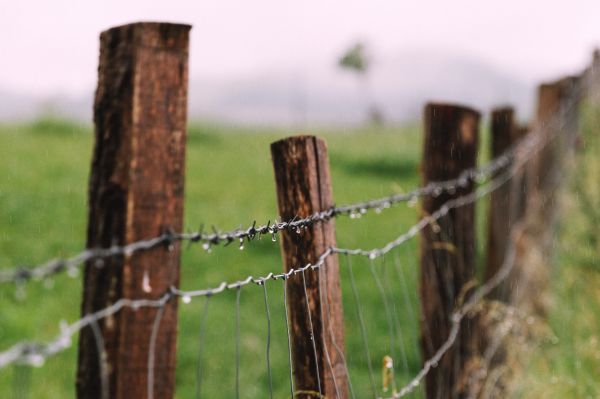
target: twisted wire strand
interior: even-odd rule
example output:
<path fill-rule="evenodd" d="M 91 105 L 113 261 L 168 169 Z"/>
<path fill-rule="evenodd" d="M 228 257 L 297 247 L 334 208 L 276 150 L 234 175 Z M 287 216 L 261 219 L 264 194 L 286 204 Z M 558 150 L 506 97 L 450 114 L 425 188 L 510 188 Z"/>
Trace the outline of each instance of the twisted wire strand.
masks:
<path fill-rule="evenodd" d="M 438 349 L 434 355 L 425 362 L 422 368 L 409 383 L 404 386 L 396 393 L 388 399 L 395 399 L 403 397 L 407 395 L 417 388 L 432 368 L 436 367 L 441 359 L 445 354 L 455 343 L 461 328 L 461 322 L 478 304 L 485 296 L 489 294 L 506 279 L 515 264 L 516 250 L 514 243 L 515 232 L 514 231 L 510 238 L 507 254 L 502 266 L 494 276 L 478 288 L 465 303 L 451 314 L 451 329 L 447 339 Z"/>
<path fill-rule="evenodd" d="M 526 162 L 542 147 L 538 144 L 549 141 L 538 138 L 528 141 L 529 145 L 520 149 L 522 156 L 516 157 L 517 163 L 492 179 L 488 184 L 470 193 L 450 200 L 445 203 L 433 213 L 422 218 L 406 232 L 382 247 L 369 250 L 332 247 L 323 252 L 315 263 L 296 268 L 292 268 L 288 272 L 276 274 L 272 272 L 263 277 L 255 278 L 251 276 L 232 283 L 223 282 L 217 287 L 191 291 L 184 291 L 172 286 L 160 299 L 121 299 L 110 306 L 85 316 L 69 325 L 63 324 L 58 338 L 45 344 L 28 342 L 21 342 L 0 353 L 0 369 L 14 363 L 36 366 L 41 366 L 46 358 L 54 355 L 70 347 L 72 338 L 78 331 L 94 322 L 116 313 L 125 307 L 136 309 L 143 307 L 162 307 L 174 297 L 182 297 L 184 302 L 188 302 L 193 297 L 211 297 L 227 290 L 237 289 L 250 284 L 263 285 L 269 280 L 287 279 L 293 276 L 304 272 L 309 269 L 316 270 L 324 266 L 327 258 L 334 254 L 342 254 L 358 256 L 365 256 L 372 259 L 382 256 L 414 237 L 423 229 L 447 214 L 452 209 L 470 204 L 487 195 L 509 181 Z"/>
<path fill-rule="evenodd" d="M 381 198 L 335 207 L 316 213 L 304 218 L 295 218 L 289 221 L 275 222 L 268 221 L 265 225 L 257 226 L 255 221 L 249 228 L 220 232 L 213 227 L 213 233 L 205 233 L 202 226 L 197 232 L 180 233 L 166 232 L 156 237 L 138 241 L 122 246 L 116 245 L 106 248 L 94 248 L 86 249 L 68 258 L 53 259 L 33 267 L 22 266 L 0 270 L 0 284 L 8 283 L 19 284 L 29 280 L 41 281 L 65 271 L 75 275 L 78 267 L 87 262 L 96 261 L 101 267 L 104 259 L 119 256 L 129 256 L 161 246 L 169 246 L 177 242 L 201 243 L 205 251 L 210 251 L 212 246 L 221 244 L 228 245 L 234 242 L 239 242 L 242 248 L 245 241 L 251 241 L 266 235 L 274 236 L 283 230 L 300 232 L 307 227 L 343 215 L 358 218 L 373 209 L 378 213 L 399 203 L 414 201 L 421 197 L 432 195 L 438 196 L 445 192 L 454 193 L 458 188 L 467 186 L 472 182 L 483 183 L 511 163 L 516 153 L 536 140 L 537 134 L 533 131 L 508 149 L 504 153 L 483 166 L 465 170 L 456 178 L 444 181 L 428 183 L 407 193 L 395 194 Z"/>

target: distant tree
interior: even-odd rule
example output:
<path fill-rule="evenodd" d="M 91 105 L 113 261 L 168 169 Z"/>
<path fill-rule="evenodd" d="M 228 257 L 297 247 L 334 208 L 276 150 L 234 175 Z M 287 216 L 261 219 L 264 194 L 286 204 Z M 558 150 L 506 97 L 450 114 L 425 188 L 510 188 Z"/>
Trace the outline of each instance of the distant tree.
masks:
<path fill-rule="evenodd" d="M 372 102 L 369 91 L 368 82 L 368 77 L 369 67 L 371 63 L 366 51 L 366 47 L 363 43 L 358 42 L 347 50 L 340 58 L 338 62 L 339 67 L 357 74 L 363 92 L 362 95 L 364 97 L 367 104 L 372 103 L 368 107 L 368 112 L 369 122 L 374 124 L 381 125 L 384 119 L 382 112 L 376 104 Z"/>
<path fill-rule="evenodd" d="M 359 42 L 353 46 L 340 58 L 338 63 L 341 68 L 350 70 L 355 72 L 364 77 L 367 73 L 369 65 L 369 60 L 365 52 L 365 45 Z"/>

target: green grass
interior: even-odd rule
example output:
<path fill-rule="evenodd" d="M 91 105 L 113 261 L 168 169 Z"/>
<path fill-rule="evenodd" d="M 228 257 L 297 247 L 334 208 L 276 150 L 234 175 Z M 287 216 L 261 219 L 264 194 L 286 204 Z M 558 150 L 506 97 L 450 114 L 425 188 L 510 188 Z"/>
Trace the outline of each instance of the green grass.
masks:
<path fill-rule="evenodd" d="M 0 128 L 0 267 L 37 264 L 50 258 L 68 256 L 82 249 L 85 241 L 87 182 L 93 143 L 91 129 L 57 120 L 41 120 L 31 124 Z M 287 132 L 208 125 L 191 125 L 187 153 L 185 226 L 194 230 L 202 223 L 228 229 L 250 225 L 255 218 L 261 224 L 278 216 L 269 148 L 271 142 L 285 136 Z M 338 205 L 408 190 L 418 185 L 421 148 L 420 127 L 412 126 L 407 128 L 361 129 L 316 132 L 328 141 L 334 197 Z M 353 267 L 364 312 L 377 385 L 381 381 L 380 364 L 385 355 L 392 355 L 398 368 L 398 383 L 403 384 L 420 369 L 416 314 L 419 310 L 416 294 L 417 258 L 415 239 L 396 250 L 383 266 L 379 260 L 373 265 L 389 284 L 388 295 L 394 295 L 403 343 L 390 348 L 384 305 L 374 283 L 367 260 L 353 258 Z M 25 299 L 17 300 L 13 286 L 0 287 L 0 351 L 23 339 L 50 340 L 58 334 L 60 319 L 70 322 L 78 318 L 81 294 L 81 278 L 72 279 L 64 274 L 48 284 L 33 282 L 25 287 Z M 247 245 L 243 252 L 235 246 L 214 248 L 210 255 L 195 245 L 183 250 L 181 286 L 186 289 L 206 288 L 252 275 L 262 275 L 282 269 L 278 243 L 264 239 Z M 235 390 L 235 292 L 227 292 L 211 299 L 203 355 L 203 398 L 233 398 Z M 241 396 L 261 398 L 268 396 L 268 381 L 265 357 L 267 328 L 262 287 L 249 286 L 241 292 Z M 71 349 L 47 361 L 43 367 L 30 370 L 22 367 L 0 370 L 0 393 L 27 390 L 30 398 L 54 398 L 73 397 L 76 360 L 76 344 Z M 343 217 L 336 220 L 338 245 L 347 248 L 380 246 L 406 231 L 417 219 L 417 210 L 401 204 L 379 215 L 372 213 L 358 220 Z M 177 364 L 177 398 L 193 398 L 195 393 L 200 324 L 204 299 L 196 299 L 189 305 L 180 304 Z M 352 382 L 358 398 L 369 397 L 369 377 L 345 260 L 341 258 L 347 357 Z M 281 281 L 267 284 L 272 322 L 271 358 L 275 398 L 289 397 L 287 351 Z M 478 227 L 481 234 L 485 225 L 485 201 L 478 205 Z M 559 283 L 557 291 L 560 300 L 572 304 L 576 300 L 562 291 Z M 478 247 L 481 255 L 484 240 L 479 238 Z M 481 146 L 487 149 L 487 133 Z M 31 384 L 19 383 L 28 378 Z"/>
<path fill-rule="evenodd" d="M 552 278 L 552 295 L 548 318 L 548 326 L 553 338 L 533 345 L 524 366 L 525 372 L 516 377 L 516 395 L 531 398 L 600 398 L 600 289 L 600 207 L 600 186 L 597 181 L 600 176 L 600 111 L 588 106 L 584 108 L 582 120 L 582 145 L 572 166 L 563 199 L 562 223 L 557 242 L 558 255 Z"/>
<path fill-rule="evenodd" d="M 5 126 L 0 129 L 0 258 L 2 266 L 33 265 L 49 258 L 71 255 L 83 248 L 86 228 L 86 192 L 93 141 L 90 129 L 56 120 L 41 120 L 29 125 Z M 270 142 L 285 136 L 284 132 L 269 130 L 265 132 L 215 126 L 195 125 L 190 127 L 187 154 L 185 226 L 194 230 L 202 223 L 229 229 L 274 219 L 277 215 L 276 200 L 269 148 Z M 391 128 L 380 131 L 360 130 L 318 132 L 328 140 L 334 195 L 337 203 L 347 203 L 410 189 L 418 185 L 418 165 L 420 154 L 420 136 L 416 127 L 404 129 Z M 59 320 L 72 321 L 78 317 L 81 292 L 80 278 L 60 276 L 48 284 L 33 282 L 25 287 L 26 299 L 16 299 L 14 286 L 0 286 L 0 347 L 5 348 L 22 339 L 49 340 L 59 333 Z M 393 354 L 399 369 L 399 383 L 405 382 L 418 368 L 420 361 L 416 349 L 415 247 L 413 242 L 395 253 L 403 268 L 385 268 L 395 282 L 403 272 L 412 308 L 410 312 L 402 292 L 394 288 L 406 354 L 404 362 L 399 346 L 390 349 L 380 292 L 374 290 L 368 262 L 354 258 L 354 268 L 369 335 L 370 349 L 375 363 L 377 383 L 380 379 L 379 365 L 384 355 Z M 268 239 L 248 244 L 242 253 L 237 247 L 215 247 L 209 255 L 196 245 L 183 251 L 182 287 L 186 289 L 205 288 L 251 275 L 262 275 L 282 269 L 278 243 Z M 230 397 L 234 394 L 235 358 L 234 316 L 235 312 L 235 292 L 228 292 L 211 299 L 205 342 L 203 392 L 206 397 Z M 245 397 L 266 397 L 268 388 L 265 356 L 267 327 L 261 287 L 250 286 L 241 293 L 241 388 Z M 340 218 L 337 222 L 338 244 L 344 247 L 371 247 L 381 245 L 405 231 L 416 219 L 415 209 L 399 206 L 380 215 L 372 214 L 359 220 Z M 204 301 L 199 299 L 188 305 L 181 304 L 178 343 L 177 398 L 194 398 L 200 321 Z M 73 348 L 51 359 L 42 367 L 31 370 L 30 398 L 73 397 L 77 345 L 75 341 Z M 275 397 L 288 397 L 287 344 L 284 321 L 282 284 L 270 281 L 268 288 L 272 325 L 271 356 Z M 342 266 L 348 359 L 352 379 L 359 397 L 365 396 L 368 388 L 368 375 L 346 268 Z M 10 392 L 13 381 L 25 378 L 27 369 L 19 367 L 0 371 L 0 392 Z"/>

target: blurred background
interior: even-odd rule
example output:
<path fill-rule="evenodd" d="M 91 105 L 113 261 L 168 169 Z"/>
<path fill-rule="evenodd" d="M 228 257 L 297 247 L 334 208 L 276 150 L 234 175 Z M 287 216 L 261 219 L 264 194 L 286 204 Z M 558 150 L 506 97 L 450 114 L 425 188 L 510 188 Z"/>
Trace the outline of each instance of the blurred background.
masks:
<path fill-rule="evenodd" d="M 89 174 L 94 143 L 92 113 L 97 74 L 100 32 L 112 27 L 138 21 L 191 23 L 188 142 L 186 148 L 185 231 L 204 225 L 229 230 L 278 218 L 269 143 L 306 130 L 327 139 L 335 202 L 346 204 L 408 191 L 421 185 L 422 109 L 426 101 L 457 102 L 476 108 L 483 116 L 478 164 L 489 161 L 490 144 L 489 113 L 494 106 L 513 105 L 519 123 L 533 121 L 539 83 L 578 73 L 590 64 L 593 49 L 600 46 L 600 0 L 451 0 L 394 1 L 390 0 L 252 0 L 194 0 L 0 1 L 0 268 L 31 267 L 51 259 L 71 256 L 85 247 Z M 599 184 L 600 112 L 596 111 L 582 112 L 582 138 L 576 179 L 567 178 L 564 222 L 557 240 L 557 269 L 552 269 L 551 298 L 547 319 L 525 324 L 527 335 L 510 349 L 521 357 L 510 397 L 600 398 L 600 296 Z M 409 382 L 423 366 L 419 349 L 418 240 L 411 240 L 394 252 L 392 270 L 380 261 L 356 260 L 356 280 L 362 303 L 354 303 L 346 266 L 342 271 L 348 368 L 359 397 L 369 397 L 369 374 L 355 309 L 363 304 L 374 365 L 390 353 L 386 316 L 369 267 L 380 271 L 384 282 L 393 281 L 402 336 L 398 341 L 405 358 L 396 357 L 398 387 Z M 198 381 L 196 367 L 205 361 L 204 393 L 211 398 L 234 398 L 235 365 L 235 292 L 226 292 L 211 303 L 206 322 L 206 347 L 199 342 L 200 319 L 205 305 L 201 299 L 180 306 L 176 383 L 178 399 L 194 397 Z M 0 353 L 22 341 L 49 342 L 60 333 L 59 321 L 71 323 L 80 317 L 82 274 L 62 274 L 44 281 L 0 285 Z M 242 253 L 235 245 L 207 252 L 197 245 L 182 250 L 182 288 L 192 290 L 282 270 L 279 243 L 266 239 L 249 243 Z M 74 398 L 77 351 L 77 335 L 70 348 L 36 367 L 18 365 L 0 369 L 0 398 Z M 268 398 L 269 386 L 264 354 L 267 336 L 262 287 L 249 286 L 241 295 L 241 384 L 244 397 Z M 419 205 L 411 202 L 365 218 L 340 218 L 335 222 L 338 245 L 344 248 L 379 248 L 409 229 L 421 215 Z M 273 324 L 271 360 L 276 398 L 289 397 L 287 344 L 281 284 L 269 283 Z M 477 204 L 477 269 L 483 269 L 486 244 L 488 204 L 485 198 Z M 422 397 L 422 386 L 410 397 Z"/>
<path fill-rule="evenodd" d="M 110 27 L 135 21 L 158 20 L 191 24 L 189 118 L 241 124 L 268 125 L 297 128 L 318 125 L 360 124 L 370 120 L 392 123 L 411 121 L 419 118 L 423 101 L 439 99 L 477 105 L 482 108 L 505 103 L 515 104 L 521 118 L 530 117 L 533 107 L 534 87 L 539 81 L 582 68 L 600 37 L 600 3 L 593 0 L 555 1 L 477 0 L 439 1 L 289 1 L 265 0 L 250 1 L 108 1 L 80 2 L 61 0 L 46 2 L 26 0 L 17 2 L 1 1 L 0 12 L 2 62 L 0 66 L 0 119 L 15 121 L 48 114 L 90 122 L 98 56 L 98 33 Z M 339 64 L 343 57 L 354 49 L 365 65 Z"/>

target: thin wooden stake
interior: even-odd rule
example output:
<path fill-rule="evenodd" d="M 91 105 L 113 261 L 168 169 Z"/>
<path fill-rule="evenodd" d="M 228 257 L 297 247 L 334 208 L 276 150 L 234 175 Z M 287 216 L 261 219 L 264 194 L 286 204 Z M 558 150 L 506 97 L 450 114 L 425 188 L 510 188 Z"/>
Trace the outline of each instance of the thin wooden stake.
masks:
<path fill-rule="evenodd" d="M 344 350 L 343 315 L 338 257 L 333 253 L 325 261 L 325 265 L 316 271 L 309 270 L 305 271 L 306 293 L 310 307 L 310 320 L 307 309 L 302 275 L 291 276 L 288 281 L 287 305 L 289 311 L 296 398 L 316 398 L 320 384 L 321 393 L 328 398 L 348 398 L 348 377 L 344 362 Z M 323 140 L 312 136 L 296 136 L 276 142 L 270 145 L 275 175 L 280 216 L 283 220 L 290 220 L 295 217 L 306 217 L 316 212 L 326 210 L 333 206 L 333 200 L 326 144 Z M 281 231 L 281 247 L 285 270 L 300 268 L 309 263 L 316 264 L 321 254 L 336 245 L 334 221 L 330 220 L 315 224 L 300 231 Z M 311 334 L 310 321 L 312 321 L 316 351 L 315 359 Z"/>
<path fill-rule="evenodd" d="M 451 314 L 467 293 L 465 289 L 475 276 L 475 261 L 474 204 L 452 209 L 447 216 L 422 231 L 421 238 L 421 284 L 420 288 L 422 311 L 421 339 L 424 359 L 430 359 L 448 338 L 451 327 Z M 476 165 L 478 143 L 479 113 L 469 108 L 443 104 L 427 104 L 424 114 L 424 146 L 422 170 L 423 185 L 433 181 L 441 181 L 457 178 L 462 171 Z M 426 378 L 426 398 L 452 398 L 465 396 L 461 379 L 473 350 L 472 328 L 476 322 L 465 317 L 455 345 L 445 355 L 438 366 L 430 371 Z M 454 193 L 445 192 L 437 196 L 428 196 L 423 199 L 423 210 L 425 214 L 431 214 L 452 198 L 464 195 L 473 190 L 473 184 L 469 183 L 464 187 L 458 187 Z"/>
<path fill-rule="evenodd" d="M 96 140 L 89 186 L 89 203 L 88 248 L 122 245 L 168 232 L 182 231 L 187 97 L 189 26 L 163 23 L 136 23 L 111 29 L 101 33 L 99 75 L 94 110 Z M 127 309 L 98 323 L 104 339 L 108 374 L 108 397 L 119 399 L 148 398 L 148 376 L 153 375 L 152 396 L 160 399 L 173 397 L 177 324 L 177 300 L 171 300 L 163 309 L 149 308 Z M 86 264 L 82 310 L 84 315 L 108 306 L 121 298 L 161 298 L 172 285 L 178 286 L 180 253 L 179 244 L 173 243 L 150 251 Z M 91 329 L 83 329 L 80 336 L 77 387 L 78 398 L 102 398 L 101 376 L 97 352 Z M 148 353 L 153 324 L 157 319 L 155 354 Z M 149 356 L 154 356 L 153 369 L 149 374 L 148 363 Z"/>

